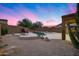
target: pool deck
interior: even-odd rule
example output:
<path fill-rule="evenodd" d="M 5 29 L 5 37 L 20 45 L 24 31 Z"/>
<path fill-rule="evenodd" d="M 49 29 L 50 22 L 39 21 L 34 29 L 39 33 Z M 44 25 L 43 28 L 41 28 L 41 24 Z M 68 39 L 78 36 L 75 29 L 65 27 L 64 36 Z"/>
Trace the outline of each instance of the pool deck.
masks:
<path fill-rule="evenodd" d="M 74 49 L 72 46 L 72 44 L 70 44 L 67 42 L 63 40 L 59 39 L 52 39 L 51 41 L 47 41 L 39 39 L 31 40 L 22 40 L 21 38 L 21 40 L 16 36 L 12 36 L 14 35 L 10 36 L 6 36 L 4 37 L 5 41 L 5 42 L 9 44 L 9 46 L 17 46 L 18 50 L 18 54 L 17 52 L 16 56 L 70 56 L 79 55 L 79 54 L 78 50 Z"/>

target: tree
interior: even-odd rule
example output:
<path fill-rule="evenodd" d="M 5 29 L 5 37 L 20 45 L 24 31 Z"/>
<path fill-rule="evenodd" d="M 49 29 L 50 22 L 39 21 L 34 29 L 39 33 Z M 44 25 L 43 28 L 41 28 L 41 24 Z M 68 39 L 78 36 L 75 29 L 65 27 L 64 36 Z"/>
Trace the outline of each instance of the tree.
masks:
<path fill-rule="evenodd" d="M 40 22 L 35 22 L 37 23 L 33 23 L 33 29 L 42 28 L 42 25 L 44 25 Z"/>
<path fill-rule="evenodd" d="M 32 28 L 32 23 L 29 19 L 25 18 L 21 21 L 18 21 L 18 24 L 16 25 L 21 26 L 29 28 Z"/>

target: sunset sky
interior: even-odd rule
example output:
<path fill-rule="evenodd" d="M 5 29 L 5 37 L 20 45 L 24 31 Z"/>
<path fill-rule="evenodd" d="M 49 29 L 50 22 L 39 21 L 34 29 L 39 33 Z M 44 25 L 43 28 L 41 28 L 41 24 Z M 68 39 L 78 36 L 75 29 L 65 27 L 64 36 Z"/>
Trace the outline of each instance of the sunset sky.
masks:
<path fill-rule="evenodd" d="M 0 2 L 0 19 L 7 19 L 8 20 L 8 24 L 11 25 L 16 25 L 18 21 L 23 19 L 26 18 L 30 19 L 32 22 L 41 21 L 44 25 L 45 26 L 53 26 L 58 24 L 62 22 L 61 20 L 62 20 L 61 16 L 64 15 L 72 13 L 75 13 L 76 11 L 76 4 L 70 3 L 71 4 L 65 3 L 24 3 L 26 4 L 22 3 L 24 4 L 20 3 L 7 3 L 1 4 Z"/>

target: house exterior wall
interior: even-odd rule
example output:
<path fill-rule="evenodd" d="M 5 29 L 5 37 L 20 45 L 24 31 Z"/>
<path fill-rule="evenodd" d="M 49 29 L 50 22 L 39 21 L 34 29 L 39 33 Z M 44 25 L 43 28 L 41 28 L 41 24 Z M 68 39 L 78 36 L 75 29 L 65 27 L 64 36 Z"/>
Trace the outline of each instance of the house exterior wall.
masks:
<path fill-rule="evenodd" d="M 62 40 L 66 40 L 66 34 L 68 34 L 67 23 L 68 23 L 72 24 L 76 22 L 75 18 L 76 20 L 76 18 L 75 14 L 68 14 L 70 15 L 66 15 L 62 16 Z"/>
<path fill-rule="evenodd" d="M 7 25 L 7 20 L 5 19 L 0 19 L 0 36 L 1 34 L 1 29 L 7 29 L 8 23 Z"/>
<path fill-rule="evenodd" d="M 24 29 L 26 30 L 24 31 L 28 31 L 28 28 L 18 26 L 14 26 L 8 25 L 8 32 L 9 34 L 14 33 L 21 33 L 21 30 Z"/>
<path fill-rule="evenodd" d="M 22 29 L 25 29 L 26 32 L 28 29 L 24 27 L 16 26 L 9 25 L 7 24 L 7 20 L 5 19 L 0 19 L 0 36 L 1 34 L 1 29 L 8 29 L 8 33 L 11 33 L 9 34 L 14 33 L 20 33 Z"/>
<path fill-rule="evenodd" d="M 7 25 L 7 20 L 5 19 L 0 19 L 1 28 L 7 28 L 8 24 Z"/>

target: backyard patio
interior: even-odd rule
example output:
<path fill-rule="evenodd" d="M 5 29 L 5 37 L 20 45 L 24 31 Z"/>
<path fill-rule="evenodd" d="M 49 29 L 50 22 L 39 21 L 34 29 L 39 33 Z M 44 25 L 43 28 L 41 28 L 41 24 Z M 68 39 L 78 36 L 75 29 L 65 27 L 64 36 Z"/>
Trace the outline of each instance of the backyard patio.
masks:
<path fill-rule="evenodd" d="M 59 40 L 57 36 L 56 38 L 57 34 L 57 33 L 55 33 L 52 35 L 53 38 L 49 41 L 44 40 L 40 39 L 27 40 L 19 39 L 19 36 L 11 34 L 7 35 L 3 37 L 5 43 L 6 43 L 10 46 L 15 46 L 18 48 L 16 50 L 18 51 L 14 54 L 11 55 L 20 56 L 68 56 L 79 55 L 78 52 L 78 50 L 74 49 L 72 45 L 73 44 L 70 44 L 66 41 L 61 40 L 59 37 Z M 62 33 L 58 33 L 59 34 L 57 35 L 61 34 Z M 51 33 L 49 34 L 51 35 Z"/>

